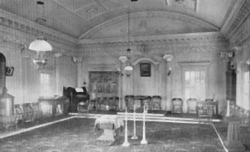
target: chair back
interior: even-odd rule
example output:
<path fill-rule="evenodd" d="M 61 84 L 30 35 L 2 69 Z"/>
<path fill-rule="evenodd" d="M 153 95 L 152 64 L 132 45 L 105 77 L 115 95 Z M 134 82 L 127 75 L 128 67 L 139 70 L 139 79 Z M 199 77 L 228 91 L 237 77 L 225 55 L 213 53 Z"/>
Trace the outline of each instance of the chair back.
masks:
<path fill-rule="evenodd" d="M 172 100 L 172 104 L 176 106 L 183 106 L 183 100 L 180 98 L 173 98 Z"/>
<path fill-rule="evenodd" d="M 196 109 L 197 103 L 197 99 L 195 98 L 189 98 L 187 101 L 188 108 L 189 107 L 195 107 Z"/>
<path fill-rule="evenodd" d="M 205 99 L 205 102 L 213 102 L 215 100 L 211 99 Z"/>
<path fill-rule="evenodd" d="M 132 108 L 134 101 L 134 96 L 132 95 L 128 95 L 126 96 L 125 97 L 125 103 L 126 107 L 131 108 Z"/>

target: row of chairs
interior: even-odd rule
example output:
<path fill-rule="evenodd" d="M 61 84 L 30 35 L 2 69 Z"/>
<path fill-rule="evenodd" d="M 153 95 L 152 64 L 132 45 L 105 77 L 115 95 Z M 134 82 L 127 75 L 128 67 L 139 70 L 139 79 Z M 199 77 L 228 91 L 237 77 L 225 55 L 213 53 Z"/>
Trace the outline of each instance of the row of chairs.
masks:
<path fill-rule="evenodd" d="M 209 104 L 205 104 L 199 105 L 199 103 L 197 99 L 195 98 L 189 98 L 187 101 L 187 113 L 194 113 L 198 115 L 199 116 L 207 116 L 212 117 L 214 114 L 214 106 Z M 172 113 L 183 113 L 183 100 L 180 98 L 173 98 L 172 101 Z M 210 103 L 215 101 L 212 99 L 205 99 L 204 103 Z"/>
<path fill-rule="evenodd" d="M 112 109 L 114 110 L 118 110 L 119 106 L 119 97 L 115 96 L 111 96 L 109 97 L 97 97 L 96 99 L 92 100 L 90 100 L 89 104 L 89 108 L 93 110 L 108 110 Z"/>
<path fill-rule="evenodd" d="M 79 105 L 80 111 L 83 111 L 83 109 L 90 110 L 109 110 L 113 109 L 114 110 L 118 110 L 119 108 L 119 97 L 115 96 L 110 96 L 112 97 L 97 97 L 96 99 L 87 101 L 87 103 L 80 103 Z M 161 110 L 161 97 L 159 96 L 136 96 L 129 95 L 125 96 L 125 101 L 126 105 L 128 108 L 128 110 L 133 110 L 134 103 L 136 105 L 136 109 L 143 107 L 144 103 L 147 102 L 148 104 L 148 109 L 151 110 Z M 85 108 L 80 108 L 83 107 Z M 79 112 L 79 109 L 78 110 Z"/>
<path fill-rule="evenodd" d="M 134 109 L 134 105 L 136 110 L 140 110 L 141 111 L 143 106 L 144 106 L 145 103 L 147 103 L 147 106 L 148 110 L 161 110 L 161 104 L 162 100 L 161 96 L 138 96 L 128 95 L 126 96 L 125 97 L 125 101 L 126 105 L 130 111 Z"/>

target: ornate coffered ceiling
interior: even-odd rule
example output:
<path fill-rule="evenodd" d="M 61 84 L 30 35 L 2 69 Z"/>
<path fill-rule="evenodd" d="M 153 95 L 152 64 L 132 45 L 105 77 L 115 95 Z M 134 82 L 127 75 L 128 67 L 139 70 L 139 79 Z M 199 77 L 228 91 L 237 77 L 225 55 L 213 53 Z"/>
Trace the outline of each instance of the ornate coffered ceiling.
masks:
<path fill-rule="evenodd" d="M 37 0 L 0 0 L 0 9 L 12 14 L 16 15 L 16 19 L 21 20 L 20 18 L 23 18 L 31 22 L 30 25 L 37 23 L 73 38 L 74 39 L 94 39 L 102 37 L 121 37 L 126 35 L 127 15 L 129 11 L 131 14 L 131 19 L 132 33 L 136 36 L 145 36 L 187 33 L 218 32 L 224 27 L 230 14 L 234 14 L 237 9 L 232 9 L 236 6 L 240 7 L 240 5 L 235 5 L 245 0 L 163 0 L 139 0 L 135 2 L 131 2 L 130 0 L 42 0 L 45 4 L 41 6 L 36 4 Z"/>

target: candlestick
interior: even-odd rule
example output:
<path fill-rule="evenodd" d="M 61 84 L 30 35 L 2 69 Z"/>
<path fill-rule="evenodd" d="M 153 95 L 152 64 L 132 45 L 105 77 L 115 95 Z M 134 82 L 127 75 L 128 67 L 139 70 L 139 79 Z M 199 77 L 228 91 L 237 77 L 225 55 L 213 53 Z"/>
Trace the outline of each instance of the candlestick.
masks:
<path fill-rule="evenodd" d="M 227 108 L 226 117 L 229 117 L 230 115 L 230 100 L 227 100 Z"/>
<path fill-rule="evenodd" d="M 126 147 L 130 146 L 130 143 L 128 141 L 128 129 L 127 124 L 128 116 L 127 111 L 127 107 L 126 105 L 125 114 L 125 133 L 124 138 L 125 136 L 124 143 L 123 142 L 122 146 Z"/>
<path fill-rule="evenodd" d="M 134 111 L 133 115 L 134 125 L 134 132 L 132 137 L 130 138 L 133 139 L 138 139 L 137 135 L 136 134 L 136 119 L 135 115 L 136 105 L 134 103 Z"/>
<path fill-rule="evenodd" d="M 141 143 L 142 144 L 147 144 L 146 135 L 145 121 L 146 111 L 146 107 L 145 109 L 146 104 L 144 104 L 144 108 L 143 117 L 143 137 Z"/>

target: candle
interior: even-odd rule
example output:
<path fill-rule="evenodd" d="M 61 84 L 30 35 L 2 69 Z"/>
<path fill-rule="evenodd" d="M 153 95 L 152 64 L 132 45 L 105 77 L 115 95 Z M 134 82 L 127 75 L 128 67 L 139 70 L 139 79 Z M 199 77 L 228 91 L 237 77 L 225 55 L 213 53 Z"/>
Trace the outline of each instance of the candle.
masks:
<path fill-rule="evenodd" d="M 127 125 L 128 116 L 127 112 L 127 108 L 126 106 L 125 113 L 125 133 L 124 138 L 125 136 L 124 143 L 121 145 L 127 147 L 131 144 L 128 142 L 128 132 L 127 134 L 128 130 Z"/>
<path fill-rule="evenodd" d="M 227 100 L 227 108 L 226 117 L 229 117 L 230 115 L 230 100 Z"/>
<path fill-rule="evenodd" d="M 144 104 L 143 118 L 143 138 L 141 142 L 141 144 L 147 144 L 146 135 L 145 121 L 146 113 L 146 104 Z"/>
<path fill-rule="evenodd" d="M 137 135 L 136 134 L 136 119 L 135 114 L 136 110 L 135 112 L 136 108 L 136 105 L 134 103 L 134 111 L 133 115 L 134 125 L 134 133 L 132 137 L 130 138 L 133 139 L 138 139 Z"/>

